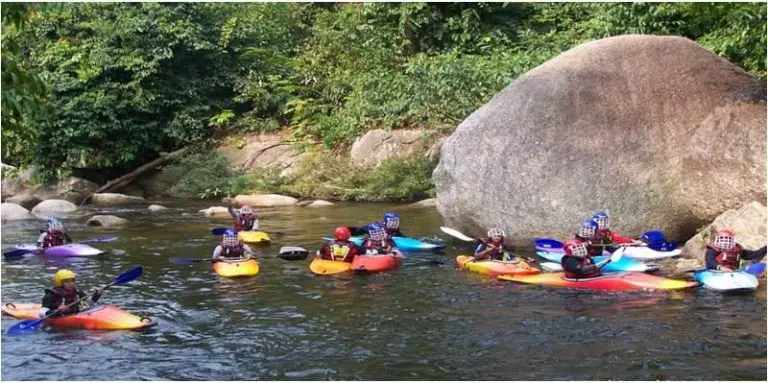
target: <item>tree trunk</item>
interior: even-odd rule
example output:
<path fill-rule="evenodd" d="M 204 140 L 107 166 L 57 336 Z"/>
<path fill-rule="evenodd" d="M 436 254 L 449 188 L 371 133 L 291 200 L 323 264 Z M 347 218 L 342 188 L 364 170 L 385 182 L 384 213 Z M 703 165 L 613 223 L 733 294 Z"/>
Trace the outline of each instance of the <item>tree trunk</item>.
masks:
<path fill-rule="evenodd" d="M 153 169 L 157 166 L 162 165 L 172 159 L 181 156 L 190 150 L 190 147 L 186 147 L 167 154 L 149 162 L 137 168 L 131 172 L 113 180 L 107 183 L 92 193 L 88 195 L 81 201 L 80 205 L 85 204 L 94 194 L 108 192 L 127 185 L 133 181 L 137 177 L 148 171 Z"/>

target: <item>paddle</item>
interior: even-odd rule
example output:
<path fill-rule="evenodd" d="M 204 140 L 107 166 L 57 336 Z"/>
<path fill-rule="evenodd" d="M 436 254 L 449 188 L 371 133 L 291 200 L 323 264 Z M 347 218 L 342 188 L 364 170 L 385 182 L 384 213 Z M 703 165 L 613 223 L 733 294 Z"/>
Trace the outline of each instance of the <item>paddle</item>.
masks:
<path fill-rule="evenodd" d="M 88 243 L 107 243 L 116 241 L 119 238 L 116 236 L 110 236 L 106 237 L 98 237 L 76 242 L 75 243 L 85 244 Z"/>
<path fill-rule="evenodd" d="M 476 240 L 470 237 L 469 237 L 455 229 L 447 227 L 441 226 L 440 230 L 447 234 L 466 242 L 475 242 Z M 509 252 L 507 252 L 511 255 L 520 258 L 524 259 L 530 262 L 538 262 L 534 259 L 526 256 L 523 256 Z"/>
<path fill-rule="evenodd" d="M 196 258 L 180 256 L 178 257 L 172 257 L 169 259 L 170 263 L 180 265 L 188 265 L 201 262 L 211 262 L 214 260 L 211 258 Z"/>
<path fill-rule="evenodd" d="M 594 244 L 589 246 L 602 247 L 615 247 L 638 246 L 646 246 L 657 251 L 670 251 L 676 248 L 676 242 L 652 242 L 650 243 L 623 243 L 601 244 Z M 563 245 L 560 241 L 550 238 L 536 238 L 534 241 L 536 247 L 544 249 L 562 249 Z"/>
<path fill-rule="evenodd" d="M 562 267 L 560 264 L 552 262 L 542 262 L 544 263 L 540 263 L 540 265 L 545 271 L 552 272 L 558 272 L 563 271 Z"/>
<path fill-rule="evenodd" d="M 9 328 L 7 332 L 10 335 L 19 335 L 39 329 L 41 323 L 50 318 L 60 311 L 56 310 L 40 319 L 34 320 L 26 320 L 18 323 Z M 135 266 L 116 277 L 115 280 L 103 287 L 102 291 L 116 284 L 123 284 L 134 280 L 140 277 L 143 273 L 143 266 Z M 68 308 L 73 306 L 84 300 L 93 296 L 95 292 L 93 292 L 67 305 Z"/>
<path fill-rule="evenodd" d="M 38 250 L 36 249 L 17 249 L 6 252 L 2 255 L 7 258 L 11 258 L 20 257 L 24 255 L 30 253 L 35 252 Z"/>
<path fill-rule="evenodd" d="M 212 235 L 219 236 L 223 235 L 226 230 L 233 229 L 234 228 L 218 227 L 217 228 L 213 228 L 211 231 Z M 272 235 L 282 236 L 290 234 L 285 232 L 279 231 L 272 231 L 267 234 L 274 234 Z"/>
<path fill-rule="evenodd" d="M 748 273 L 757 276 L 759 276 L 765 272 L 766 268 L 766 263 L 760 262 L 756 263 L 749 263 L 743 270 Z"/>

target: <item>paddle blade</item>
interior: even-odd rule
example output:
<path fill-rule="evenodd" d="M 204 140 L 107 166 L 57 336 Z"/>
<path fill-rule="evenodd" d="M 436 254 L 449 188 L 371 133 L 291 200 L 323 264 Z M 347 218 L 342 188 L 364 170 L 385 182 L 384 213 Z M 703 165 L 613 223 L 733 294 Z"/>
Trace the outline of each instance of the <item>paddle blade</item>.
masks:
<path fill-rule="evenodd" d="M 474 239 L 465 235 L 457 230 L 448 227 L 442 226 L 441 225 L 440 230 L 447 234 L 464 241 L 471 242 L 475 241 L 474 240 Z"/>
<path fill-rule="evenodd" d="M 625 247 L 622 246 L 613 253 L 610 258 L 611 262 L 617 262 L 622 259 L 623 255 L 624 255 Z"/>
<path fill-rule="evenodd" d="M 43 320 L 38 319 L 36 320 L 25 320 L 14 325 L 10 327 L 6 332 L 10 335 L 20 335 L 33 332 L 39 330 L 43 321 Z"/>
<path fill-rule="evenodd" d="M 540 263 L 540 265 L 543 270 L 550 272 L 558 272 L 563 271 L 561 265 L 557 263 L 551 262 L 544 262 Z"/>
<path fill-rule="evenodd" d="M 536 248 L 541 250 L 552 249 L 563 249 L 563 243 L 555 239 L 549 238 L 536 238 L 534 242 Z"/>
<path fill-rule="evenodd" d="M 744 270 L 744 271 L 755 276 L 759 276 L 765 272 L 766 267 L 766 263 L 760 262 L 758 263 L 751 263 L 746 266 Z"/>
<path fill-rule="evenodd" d="M 23 249 L 15 249 L 17 250 L 12 250 L 3 254 L 5 258 L 11 258 L 20 257 L 24 255 L 32 252 L 31 250 Z"/>
<path fill-rule="evenodd" d="M 121 284 L 129 282 L 138 278 L 142 275 L 144 270 L 142 266 L 138 265 L 133 267 L 127 271 L 119 275 L 112 284 Z"/>
<path fill-rule="evenodd" d="M 110 236 L 108 237 L 103 237 L 93 238 L 78 242 L 82 244 L 91 243 L 104 243 L 113 242 L 117 240 L 119 238 L 116 236 Z"/>
<path fill-rule="evenodd" d="M 349 226 L 348 229 L 349 229 L 352 236 L 362 236 L 368 234 L 368 231 L 364 228 Z"/>
<path fill-rule="evenodd" d="M 212 259 L 206 258 L 205 259 L 186 257 L 181 256 L 179 257 L 171 257 L 169 260 L 170 263 L 178 265 L 188 265 L 192 264 L 206 261 L 210 261 Z"/>
<path fill-rule="evenodd" d="M 225 231 L 230 229 L 231 228 L 222 227 L 218 227 L 213 229 L 212 228 L 211 233 L 214 235 L 218 236 L 223 235 Z"/>

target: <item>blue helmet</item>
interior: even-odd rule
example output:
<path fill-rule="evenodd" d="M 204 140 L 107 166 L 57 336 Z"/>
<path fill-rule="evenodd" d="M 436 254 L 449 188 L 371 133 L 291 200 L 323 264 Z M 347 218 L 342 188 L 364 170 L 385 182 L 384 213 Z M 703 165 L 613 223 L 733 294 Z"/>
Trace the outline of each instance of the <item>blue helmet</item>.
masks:
<path fill-rule="evenodd" d="M 382 224 L 376 222 L 368 225 L 366 228 L 371 239 L 378 241 L 386 239 L 387 235 Z"/>
<path fill-rule="evenodd" d="M 240 243 L 237 231 L 233 229 L 228 229 L 223 233 L 222 244 L 225 246 L 231 247 L 238 246 Z"/>
<path fill-rule="evenodd" d="M 598 226 L 598 229 L 603 230 L 609 229 L 610 225 L 610 219 L 609 215 L 605 212 L 603 211 L 599 211 L 592 217 L 596 222 Z"/>
<path fill-rule="evenodd" d="M 667 241 L 665 234 L 661 231 L 657 230 L 649 230 L 644 233 L 641 238 L 642 241 L 649 244 L 653 243 L 654 244 L 662 243 Z"/>
<path fill-rule="evenodd" d="M 385 227 L 389 229 L 398 229 L 400 220 L 398 214 L 393 212 L 388 212 L 384 214 L 383 219 Z"/>
<path fill-rule="evenodd" d="M 594 237 L 598 228 L 598 224 L 594 219 L 590 218 L 590 219 L 584 221 L 580 226 L 578 236 L 584 238 L 590 238 Z"/>

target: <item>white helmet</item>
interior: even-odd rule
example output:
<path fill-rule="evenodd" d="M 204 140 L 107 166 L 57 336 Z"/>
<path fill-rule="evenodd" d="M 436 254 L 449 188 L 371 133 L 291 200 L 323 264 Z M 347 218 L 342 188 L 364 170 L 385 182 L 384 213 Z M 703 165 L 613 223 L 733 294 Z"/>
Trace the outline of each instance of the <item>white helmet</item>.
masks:
<path fill-rule="evenodd" d="M 729 229 L 725 229 L 716 233 L 714 240 L 714 247 L 724 250 L 731 250 L 735 245 L 735 240 L 733 231 Z"/>
<path fill-rule="evenodd" d="M 490 228 L 487 233 L 488 237 L 490 238 L 495 236 L 506 237 L 505 233 L 502 229 L 498 228 Z"/>

